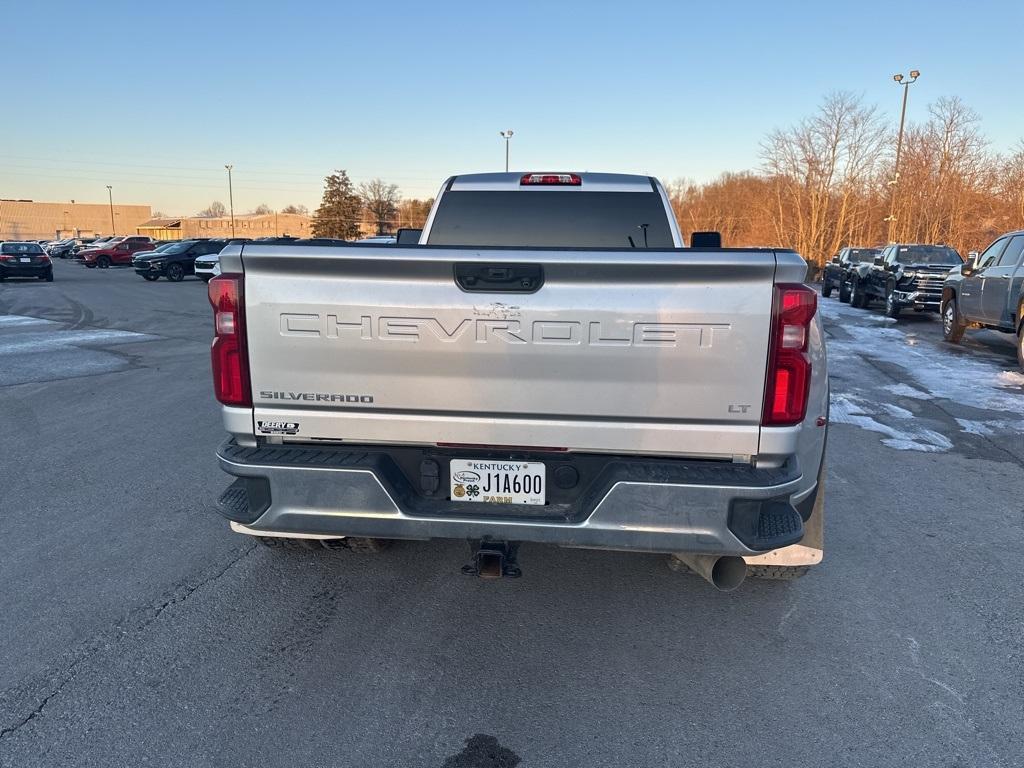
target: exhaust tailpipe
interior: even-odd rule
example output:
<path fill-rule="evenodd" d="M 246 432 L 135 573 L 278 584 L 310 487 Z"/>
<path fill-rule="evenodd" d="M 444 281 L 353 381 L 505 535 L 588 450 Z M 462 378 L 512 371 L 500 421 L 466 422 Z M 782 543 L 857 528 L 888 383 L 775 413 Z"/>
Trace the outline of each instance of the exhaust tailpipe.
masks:
<path fill-rule="evenodd" d="M 725 556 L 682 553 L 673 553 L 670 558 L 677 560 L 702 577 L 716 588 L 722 591 L 732 591 L 739 587 L 745 579 L 747 568 L 746 563 L 742 557 L 736 556 Z"/>

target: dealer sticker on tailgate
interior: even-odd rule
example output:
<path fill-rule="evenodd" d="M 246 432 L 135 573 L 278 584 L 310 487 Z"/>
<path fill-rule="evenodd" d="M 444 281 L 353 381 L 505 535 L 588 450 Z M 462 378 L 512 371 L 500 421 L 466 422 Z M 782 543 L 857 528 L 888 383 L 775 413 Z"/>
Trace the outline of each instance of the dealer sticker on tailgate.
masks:
<path fill-rule="evenodd" d="M 469 460 L 453 459 L 450 463 L 450 496 L 453 501 L 478 502 L 501 504 L 515 504 L 542 505 L 546 503 L 545 492 L 546 468 L 542 462 L 524 462 L 504 460 Z"/>

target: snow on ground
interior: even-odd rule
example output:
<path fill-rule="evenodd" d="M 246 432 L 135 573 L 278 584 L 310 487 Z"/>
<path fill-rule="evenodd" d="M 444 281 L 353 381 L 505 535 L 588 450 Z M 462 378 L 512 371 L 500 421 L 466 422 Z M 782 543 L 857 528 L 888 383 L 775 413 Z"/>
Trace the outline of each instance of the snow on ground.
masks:
<path fill-rule="evenodd" d="M 882 385 L 881 389 L 894 395 L 920 401 L 950 401 L 959 405 L 998 413 L 1002 417 L 989 419 L 956 419 L 963 433 L 985 436 L 1001 432 L 1020 432 L 1024 427 L 1024 374 L 999 365 L 988 356 L 972 354 L 968 349 L 959 353 L 951 346 L 922 337 L 914 326 L 861 324 L 879 317 L 833 302 L 820 302 L 825 322 L 832 321 L 843 330 L 828 337 L 829 359 L 842 363 L 853 358 L 871 360 L 902 371 L 900 383 Z M 897 405 L 876 402 L 840 391 L 833 394 L 832 419 L 884 435 L 883 444 L 902 450 L 945 451 L 952 447 L 949 439 L 935 431 L 912 426 L 914 413 Z M 894 427 L 878 421 L 886 416 L 903 422 Z"/>
<path fill-rule="evenodd" d="M 892 449 L 926 452 L 948 452 L 953 446 L 951 441 L 939 432 L 922 427 L 918 427 L 911 420 L 899 429 L 878 421 L 868 413 L 875 407 L 873 403 L 853 395 L 833 393 L 831 401 L 830 422 L 848 424 L 883 435 L 882 443 Z M 896 418 L 907 419 L 903 415 Z"/>
<path fill-rule="evenodd" d="M 855 355 L 902 368 L 906 373 L 904 384 L 887 386 L 888 391 L 920 399 L 943 399 L 984 409 L 1024 416 L 1024 374 L 995 365 L 990 359 L 970 354 L 956 354 L 933 343 L 921 339 L 913 329 L 905 330 L 900 327 L 863 327 L 853 323 L 844 323 L 842 327 L 850 339 L 831 337 L 828 342 L 829 353 L 836 351 L 846 356 Z M 835 311 L 836 304 L 829 302 L 823 304 L 825 316 L 835 318 L 857 310 Z"/>

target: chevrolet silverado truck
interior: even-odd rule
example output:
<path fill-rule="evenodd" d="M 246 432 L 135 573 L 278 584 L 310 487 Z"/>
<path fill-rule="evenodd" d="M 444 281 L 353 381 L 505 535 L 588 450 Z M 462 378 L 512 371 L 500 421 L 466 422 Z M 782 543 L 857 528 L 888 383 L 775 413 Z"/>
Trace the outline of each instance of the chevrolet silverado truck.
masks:
<path fill-rule="evenodd" d="M 1006 234 L 997 239 L 981 254 L 971 253 L 965 263 L 948 274 L 943 287 L 941 312 L 945 340 L 957 344 L 968 327 L 986 328 L 1016 335 L 1016 346 L 1019 366 L 1024 370 L 1024 263 L 1024 230 Z"/>
<path fill-rule="evenodd" d="M 925 311 L 938 312 L 940 308 L 943 283 L 950 270 L 964 262 L 954 248 L 944 245 L 892 244 L 885 247 L 880 255 L 871 262 L 859 264 L 851 270 L 851 307 L 866 308 L 874 300 L 885 301 L 885 315 L 896 320 L 903 309 L 910 308 L 920 312 Z"/>
<path fill-rule="evenodd" d="M 792 579 L 822 559 L 823 469 L 828 403 L 826 357 L 815 292 L 804 284 L 808 265 L 792 250 L 685 247 L 662 184 L 651 177 L 600 173 L 496 173 L 453 176 L 444 183 L 416 244 L 382 245 L 323 240 L 255 242 L 228 246 L 220 254 L 221 272 L 207 286 L 214 313 L 213 378 L 228 437 L 216 452 L 222 469 L 236 478 L 216 503 L 234 530 L 272 545 L 376 551 L 392 540 L 460 539 L 471 544 L 464 572 L 491 578 L 520 575 L 517 552 L 520 542 L 665 554 L 722 589 L 736 588 L 746 574 Z"/>

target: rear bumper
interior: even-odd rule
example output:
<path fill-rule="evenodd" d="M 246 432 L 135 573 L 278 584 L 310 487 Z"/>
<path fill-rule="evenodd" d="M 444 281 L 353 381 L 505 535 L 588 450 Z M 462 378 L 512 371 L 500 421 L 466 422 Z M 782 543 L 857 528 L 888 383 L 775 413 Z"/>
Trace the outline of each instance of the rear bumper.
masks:
<path fill-rule="evenodd" d="M 750 556 L 795 544 L 804 537 L 804 519 L 810 516 L 813 493 L 796 506 L 792 502 L 801 485 L 801 472 L 792 462 L 778 469 L 761 469 L 723 462 L 688 462 L 611 457 L 592 488 L 579 496 L 577 513 L 557 515 L 481 505 L 453 505 L 442 498 L 426 501 L 404 484 L 386 447 L 241 447 L 229 439 L 217 451 L 222 470 L 239 478 L 222 496 L 217 509 L 245 533 L 323 537 L 349 536 L 408 539 L 484 539 L 539 542 L 563 546 L 653 552 L 682 552 Z M 447 481 L 447 466 L 440 467 L 442 488 Z"/>
<path fill-rule="evenodd" d="M 52 272 L 52 264 L 39 264 L 35 265 L 21 264 L 11 264 L 0 262 L 0 277 L 37 277 L 35 278 L 44 277 Z"/>

